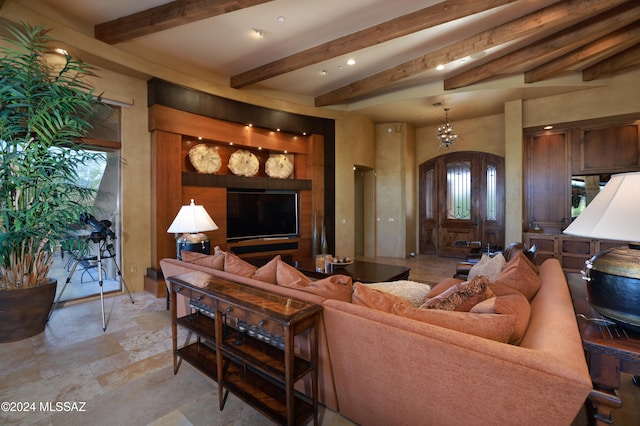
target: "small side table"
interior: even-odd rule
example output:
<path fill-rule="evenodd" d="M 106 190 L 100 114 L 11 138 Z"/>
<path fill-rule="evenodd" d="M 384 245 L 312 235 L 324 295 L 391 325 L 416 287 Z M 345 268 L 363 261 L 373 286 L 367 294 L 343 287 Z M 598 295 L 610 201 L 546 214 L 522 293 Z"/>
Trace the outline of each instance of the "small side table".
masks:
<path fill-rule="evenodd" d="M 569 285 L 587 362 L 593 386 L 589 399 L 593 406 L 593 415 L 596 425 L 601 426 L 613 424 L 611 416 L 613 409 L 620 408 L 623 403 L 619 396 L 617 391 L 620 387 L 620 373 L 624 372 L 636 376 L 640 375 L 640 334 L 633 332 L 611 323 L 599 314 L 588 302 L 586 284 L 579 274 L 567 274 L 567 280 Z"/>

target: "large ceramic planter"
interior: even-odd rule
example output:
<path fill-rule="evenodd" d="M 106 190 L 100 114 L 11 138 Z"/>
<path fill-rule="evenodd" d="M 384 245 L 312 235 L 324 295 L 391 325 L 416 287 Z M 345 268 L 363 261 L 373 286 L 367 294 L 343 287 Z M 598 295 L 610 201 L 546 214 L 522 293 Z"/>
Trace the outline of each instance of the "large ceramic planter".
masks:
<path fill-rule="evenodd" d="M 48 319 L 49 314 L 52 308 L 57 286 L 57 280 L 52 279 L 50 284 L 26 289 L 6 291 L 0 291 L 0 343 L 12 342 L 35 336 L 43 331 Z"/>

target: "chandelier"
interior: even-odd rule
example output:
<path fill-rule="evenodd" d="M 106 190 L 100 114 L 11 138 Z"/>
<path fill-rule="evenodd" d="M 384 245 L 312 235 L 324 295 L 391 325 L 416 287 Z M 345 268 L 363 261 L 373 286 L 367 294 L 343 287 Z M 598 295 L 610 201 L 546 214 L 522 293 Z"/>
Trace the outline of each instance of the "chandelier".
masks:
<path fill-rule="evenodd" d="M 438 128 L 438 132 L 437 136 L 440 143 L 440 148 L 445 148 L 447 149 L 453 147 L 454 144 L 458 137 L 458 134 L 455 133 L 453 128 L 448 118 L 448 114 L 449 108 L 445 108 L 445 123 Z"/>

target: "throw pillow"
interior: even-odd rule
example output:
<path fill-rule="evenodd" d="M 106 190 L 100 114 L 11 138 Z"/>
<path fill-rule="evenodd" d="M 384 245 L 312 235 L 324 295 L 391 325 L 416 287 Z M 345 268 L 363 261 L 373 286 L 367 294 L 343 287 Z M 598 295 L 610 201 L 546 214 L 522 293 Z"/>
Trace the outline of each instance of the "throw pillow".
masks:
<path fill-rule="evenodd" d="M 506 261 L 504 257 L 500 252 L 492 257 L 483 254 L 480 261 L 471 267 L 467 279 L 470 280 L 477 276 L 483 275 L 493 282 L 504 267 L 506 263 Z"/>
<path fill-rule="evenodd" d="M 182 250 L 181 255 L 183 261 L 208 267 L 213 269 L 220 270 L 224 270 L 224 263 L 225 259 L 223 255 L 209 255 L 201 253 Z"/>
<path fill-rule="evenodd" d="M 225 258 L 224 271 L 241 276 L 248 277 L 252 277 L 256 271 L 257 267 L 241 259 L 237 256 L 230 252 L 226 252 L 224 256 Z"/>
<path fill-rule="evenodd" d="M 502 271 L 496 278 L 495 283 L 502 284 L 517 290 L 525 296 L 530 302 L 540 288 L 541 284 L 537 271 L 537 267 L 530 262 L 522 251 L 515 254 L 511 260 L 507 263 Z"/>
<path fill-rule="evenodd" d="M 433 287 L 427 296 L 427 298 L 431 298 L 435 297 L 439 295 L 453 286 L 464 282 L 464 280 L 456 278 L 446 278 L 437 283 L 438 284 Z"/>
<path fill-rule="evenodd" d="M 395 304 L 392 309 L 392 313 L 405 317 L 437 326 L 497 341 L 503 343 L 507 343 L 512 335 L 516 321 L 514 316 L 510 315 L 484 314 L 416 308 L 405 304 Z"/>
<path fill-rule="evenodd" d="M 272 284 L 276 284 L 277 261 L 281 260 L 281 256 L 277 254 L 274 258 L 264 265 L 256 270 L 252 277 L 254 279 Z"/>
<path fill-rule="evenodd" d="M 392 313 L 393 306 L 397 304 L 404 304 L 411 306 L 407 300 L 401 297 L 395 295 L 371 288 L 368 285 L 357 282 L 353 284 L 352 304 L 364 306 L 389 313 Z"/>
<path fill-rule="evenodd" d="M 493 292 L 487 292 L 489 281 L 487 277 L 483 276 L 479 276 L 471 280 L 457 284 L 435 297 L 426 300 L 420 307 L 428 309 L 437 309 L 466 312 L 470 310 L 473 306 L 489 297 L 493 296 Z"/>
<path fill-rule="evenodd" d="M 277 260 L 276 279 L 276 284 L 279 285 L 288 286 L 297 285 L 302 286 L 307 284 L 311 282 L 312 280 L 294 267 L 281 260 Z"/>
<path fill-rule="evenodd" d="M 353 288 L 351 277 L 344 275 L 337 274 L 315 281 L 296 280 L 288 281 L 284 281 L 280 284 L 281 286 L 295 289 L 318 295 L 328 299 L 333 299 L 350 302 L 352 298 Z"/>
<path fill-rule="evenodd" d="M 513 316 L 515 319 L 515 325 L 512 334 L 509 339 L 509 343 L 518 345 L 521 342 L 528 327 L 531 311 L 529 303 L 525 296 L 519 292 L 506 286 L 498 284 L 491 284 L 490 287 L 496 296 L 486 300 L 472 307 L 470 312 L 482 314 L 497 314 Z"/>
<path fill-rule="evenodd" d="M 413 281 L 403 280 L 399 280 L 399 281 L 385 282 L 366 284 L 369 288 L 392 294 L 406 299 L 414 306 L 420 306 L 425 300 L 431 289 L 431 287 L 427 284 Z"/>

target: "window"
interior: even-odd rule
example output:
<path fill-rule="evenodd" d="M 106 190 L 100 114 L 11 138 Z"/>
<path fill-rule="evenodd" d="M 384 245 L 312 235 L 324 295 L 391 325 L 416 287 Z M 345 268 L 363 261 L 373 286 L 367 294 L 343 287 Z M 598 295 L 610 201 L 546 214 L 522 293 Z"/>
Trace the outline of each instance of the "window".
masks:
<path fill-rule="evenodd" d="M 434 169 L 429 169 L 425 175 L 425 185 L 424 189 L 425 201 L 425 211 L 426 219 L 434 219 L 434 182 Z"/>
<path fill-rule="evenodd" d="M 486 171 L 486 219 L 489 221 L 497 221 L 497 170 L 496 166 L 492 165 L 488 165 Z"/>
<path fill-rule="evenodd" d="M 471 220 L 471 175 L 470 162 L 464 162 L 456 162 L 447 164 L 447 218 L 458 220 Z"/>

